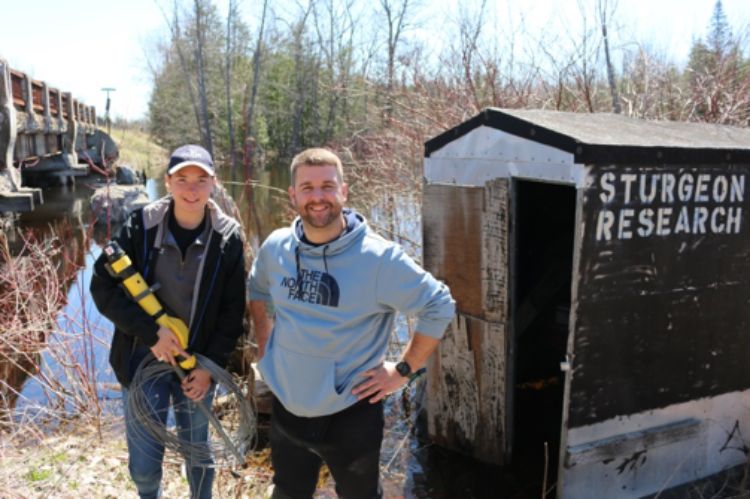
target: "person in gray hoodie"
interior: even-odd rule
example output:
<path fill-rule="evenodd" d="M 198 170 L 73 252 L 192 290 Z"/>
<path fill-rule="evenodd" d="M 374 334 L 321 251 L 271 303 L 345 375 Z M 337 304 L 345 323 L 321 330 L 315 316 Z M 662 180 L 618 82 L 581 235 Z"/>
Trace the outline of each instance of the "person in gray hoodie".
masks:
<path fill-rule="evenodd" d="M 455 314 L 455 304 L 447 287 L 415 263 L 400 246 L 373 233 L 362 214 L 344 207 L 348 193 L 340 159 L 330 151 L 318 148 L 305 150 L 292 160 L 289 196 L 298 216 L 289 227 L 274 231 L 261 246 L 250 272 L 248 283 L 251 316 L 254 323 L 259 352 L 259 370 L 274 395 L 270 438 L 274 471 L 274 498 L 312 498 L 322 462 L 327 464 L 335 480 L 338 496 L 348 498 L 382 497 L 379 476 L 379 456 L 383 433 L 383 398 L 406 385 L 425 364 Z M 385 361 L 388 343 L 398 312 L 417 317 L 415 332 L 397 362 Z M 267 304 L 272 304 L 273 318 L 269 317 Z"/>

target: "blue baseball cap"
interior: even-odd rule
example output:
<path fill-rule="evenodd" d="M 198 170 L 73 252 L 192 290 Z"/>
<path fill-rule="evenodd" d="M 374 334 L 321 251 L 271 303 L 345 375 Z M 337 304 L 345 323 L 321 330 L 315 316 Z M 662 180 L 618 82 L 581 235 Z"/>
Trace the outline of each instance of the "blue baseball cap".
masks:
<path fill-rule="evenodd" d="M 186 166 L 196 166 L 202 169 L 211 176 L 215 176 L 215 168 L 211 156 L 206 149 L 198 145 L 190 144 L 178 147 L 171 155 L 168 167 L 167 174 L 171 175 Z"/>

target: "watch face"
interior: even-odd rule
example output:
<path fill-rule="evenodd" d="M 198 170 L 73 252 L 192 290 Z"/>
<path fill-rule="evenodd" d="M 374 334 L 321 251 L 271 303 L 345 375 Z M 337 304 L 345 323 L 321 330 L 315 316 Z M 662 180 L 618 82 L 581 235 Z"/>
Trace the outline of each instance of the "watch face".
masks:
<path fill-rule="evenodd" d="M 411 373 L 411 369 L 408 363 L 402 361 L 398 363 L 397 363 L 395 367 L 397 371 L 400 375 L 405 377 L 409 375 Z"/>

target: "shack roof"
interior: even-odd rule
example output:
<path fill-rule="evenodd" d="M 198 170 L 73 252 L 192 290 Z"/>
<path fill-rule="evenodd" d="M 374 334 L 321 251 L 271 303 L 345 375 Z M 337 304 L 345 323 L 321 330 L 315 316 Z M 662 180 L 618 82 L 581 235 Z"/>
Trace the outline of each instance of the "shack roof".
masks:
<path fill-rule="evenodd" d="M 592 164 L 650 164 L 681 163 L 685 164 L 750 163 L 750 129 L 723 125 L 666 121 L 651 121 L 609 113 L 577 113 L 542 110 L 516 110 L 487 108 L 478 115 L 426 142 L 425 153 L 426 158 L 447 144 L 481 126 L 488 126 L 523 138 L 554 147 L 573 154 L 577 163 Z"/>

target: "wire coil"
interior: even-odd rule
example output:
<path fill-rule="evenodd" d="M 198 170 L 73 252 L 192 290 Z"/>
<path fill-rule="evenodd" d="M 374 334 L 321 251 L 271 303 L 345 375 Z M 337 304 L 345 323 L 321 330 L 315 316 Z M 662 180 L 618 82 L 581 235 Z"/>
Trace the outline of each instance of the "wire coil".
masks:
<path fill-rule="evenodd" d="M 157 361 L 150 352 L 140 364 L 131 382 L 128 392 L 127 409 L 141 424 L 132 426 L 136 438 L 141 441 L 143 437 L 148 436 L 163 444 L 167 448 L 177 452 L 190 459 L 191 463 L 203 463 L 207 466 L 219 467 L 243 464 L 246 452 L 254 446 L 257 428 L 255 407 L 249 398 L 248 392 L 243 392 L 229 373 L 204 356 L 196 354 L 198 366 L 210 372 L 213 382 L 212 388 L 213 398 L 208 395 L 200 403 L 212 400 L 211 406 L 207 408 L 222 428 L 217 428 L 212 424 L 208 425 L 208 442 L 190 442 L 181 437 L 172 420 L 168 419 L 166 426 L 155 414 L 152 402 L 144 389 L 148 383 L 153 383 L 166 378 L 177 377 L 175 370 L 170 364 Z"/>

